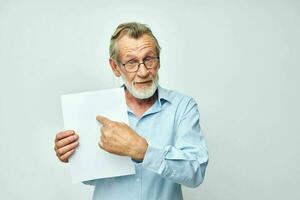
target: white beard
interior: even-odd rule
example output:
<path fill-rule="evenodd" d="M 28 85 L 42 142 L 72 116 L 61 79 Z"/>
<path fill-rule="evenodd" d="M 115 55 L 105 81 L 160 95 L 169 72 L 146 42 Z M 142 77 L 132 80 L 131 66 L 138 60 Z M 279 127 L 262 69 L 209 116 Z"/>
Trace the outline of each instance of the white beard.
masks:
<path fill-rule="evenodd" d="M 152 82 L 151 86 L 143 88 L 144 89 L 139 89 L 135 88 L 134 83 L 134 81 L 131 82 L 131 84 L 129 83 L 128 82 L 123 75 L 122 73 L 121 75 L 122 79 L 125 85 L 128 90 L 135 98 L 142 99 L 147 99 L 153 96 L 156 91 L 158 87 L 158 82 L 159 78 L 158 77 L 158 73 L 155 78 L 151 77 Z"/>

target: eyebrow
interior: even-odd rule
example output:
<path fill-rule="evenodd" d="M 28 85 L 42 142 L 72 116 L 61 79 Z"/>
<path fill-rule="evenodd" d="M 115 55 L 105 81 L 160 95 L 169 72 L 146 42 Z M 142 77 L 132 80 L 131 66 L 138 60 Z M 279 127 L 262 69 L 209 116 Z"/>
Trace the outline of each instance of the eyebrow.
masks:
<path fill-rule="evenodd" d="M 136 58 L 136 56 L 129 53 L 130 54 L 126 54 L 125 57 L 125 59 L 128 58 L 132 57 L 131 58 L 131 59 Z M 145 56 L 149 56 L 149 54 L 151 54 L 155 55 L 155 52 L 153 50 L 149 50 L 148 52 L 143 55 Z"/>

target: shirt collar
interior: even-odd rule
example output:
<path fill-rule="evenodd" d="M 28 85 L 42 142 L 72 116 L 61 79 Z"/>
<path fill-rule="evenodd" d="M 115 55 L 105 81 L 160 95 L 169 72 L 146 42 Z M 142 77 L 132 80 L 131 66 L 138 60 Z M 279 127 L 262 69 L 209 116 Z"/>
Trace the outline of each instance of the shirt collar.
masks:
<path fill-rule="evenodd" d="M 170 103 L 171 103 L 171 99 L 169 95 L 168 96 L 168 92 L 167 90 L 163 88 L 159 85 L 157 89 L 158 93 L 158 101 L 160 106 L 166 101 Z"/>

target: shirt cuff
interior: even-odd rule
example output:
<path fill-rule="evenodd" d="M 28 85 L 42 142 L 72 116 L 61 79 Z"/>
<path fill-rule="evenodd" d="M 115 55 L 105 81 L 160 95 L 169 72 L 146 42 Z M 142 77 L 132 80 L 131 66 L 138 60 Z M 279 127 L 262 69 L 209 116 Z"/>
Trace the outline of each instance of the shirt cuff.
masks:
<path fill-rule="evenodd" d="M 162 163 L 164 159 L 164 151 L 163 149 L 159 149 L 154 147 L 150 145 L 149 145 L 145 154 L 142 165 L 145 169 L 148 169 L 152 171 L 157 172 L 159 173 Z"/>

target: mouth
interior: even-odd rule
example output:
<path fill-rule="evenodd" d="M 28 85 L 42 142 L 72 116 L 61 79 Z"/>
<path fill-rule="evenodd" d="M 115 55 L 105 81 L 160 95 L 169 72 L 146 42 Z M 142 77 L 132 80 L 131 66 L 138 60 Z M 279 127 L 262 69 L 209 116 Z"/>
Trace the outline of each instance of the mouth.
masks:
<path fill-rule="evenodd" d="M 135 85 L 146 85 L 153 82 L 152 80 L 150 80 L 146 81 L 134 82 Z"/>

